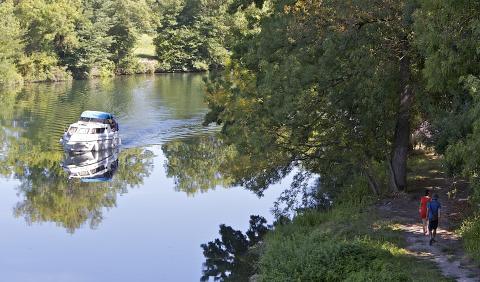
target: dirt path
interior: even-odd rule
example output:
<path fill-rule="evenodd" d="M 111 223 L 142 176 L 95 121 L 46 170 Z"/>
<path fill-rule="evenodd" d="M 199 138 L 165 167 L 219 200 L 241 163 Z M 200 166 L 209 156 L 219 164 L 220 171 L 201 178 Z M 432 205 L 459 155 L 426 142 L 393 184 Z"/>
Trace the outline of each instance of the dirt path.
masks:
<path fill-rule="evenodd" d="M 480 267 L 473 262 L 463 251 L 461 239 L 454 232 L 469 211 L 467 199 L 469 192 L 467 182 L 455 182 L 445 177 L 433 156 L 429 156 L 434 165 L 422 171 L 416 171 L 415 176 L 410 179 L 409 185 L 410 189 L 409 193 L 401 193 L 390 199 L 382 201 L 377 207 L 382 218 L 392 224 L 395 229 L 404 235 L 406 243 L 405 247 L 413 256 L 434 261 L 445 276 L 464 282 L 480 282 Z M 431 189 L 439 195 L 442 206 L 442 215 L 437 232 L 437 242 L 430 246 L 429 237 L 424 235 L 418 213 L 419 200 L 426 189 Z"/>

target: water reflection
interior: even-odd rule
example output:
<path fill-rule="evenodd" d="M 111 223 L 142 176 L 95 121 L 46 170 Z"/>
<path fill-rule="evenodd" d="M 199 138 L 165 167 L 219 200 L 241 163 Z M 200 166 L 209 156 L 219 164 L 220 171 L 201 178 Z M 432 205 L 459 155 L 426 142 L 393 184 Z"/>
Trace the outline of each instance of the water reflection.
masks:
<path fill-rule="evenodd" d="M 233 147 L 229 146 L 218 136 L 214 134 L 190 137 L 174 140 L 166 143 L 162 146 L 162 150 L 167 160 L 165 165 L 167 176 L 174 179 L 176 190 L 184 192 L 191 196 L 199 192 L 203 193 L 220 185 L 224 187 L 229 187 L 233 185 L 234 181 L 227 169 L 228 165 L 235 157 L 235 151 Z"/>
<path fill-rule="evenodd" d="M 73 156 L 68 155 L 62 163 L 63 170 L 53 167 L 47 171 L 43 166 L 27 162 L 23 163 L 24 169 L 29 172 L 21 178 L 21 184 L 17 189 L 21 200 L 14 208 L 15 217 L 23 217 L 28 223 L 53 222 L 64 228 L 71 234 L 86 223 L 92 228 L 96 228 L 102 220 L 104 209 L 108 209 L 116 206 L 117 196 L 128 192 L 128 188 L 140 185 L 153 169 L 153 160 L 154 154 L 150 150 L 137 148 L 124 150 L 119 155 L 118 150 L 110 150 Z"/>
<path fill-rule="evenodd" d="M 68 175 L 70 179 L 79 179 L 83 182 L 102 182 L 111 181 L 114 174 L 118 167 L 118 159 L 119 149 L 117 147 L 105 150 L 97 151 L 83 152 L 79 154 L 70 152 L 65 152 L 65 158 L 61 165 L 64 170 Z"/>
<path fill-rule="evenodd" d="M 257 270 L 256 263 L 258 261 L 261 251 L 261 246 L 258 245 L 272 227 L 266 224 L 266 219 L 257 215 L 251 215 L 249 223 L 251 225 L 244 235 L 240 230 L 234 230 L 231 226 L 221 225 L 219 231 L 220 237 L 210 242 L 201 245 L 205 259 L 202 270 L 203 274 L 200 279 L 202 281 L 209 281 L 211 277 L 215 281 L 249 281 L 249 278 L 253 276 Z"/>
<path fill-rule="evenodd" d="M 269 185 L 278 182 L 294 169 L 288 156 L 280 155 L 260 154 L 256 155 L 243 153 L 239 151 L 237 146 L 229 144 L 224 140 L 220 134 L 211 134 L 207 135 L 198 135 L 170 141 L 161 146 L 166 159 L 165 165 L 167 176 L 174 179 L 176 190 L 184 192 L 191 196 L 196 194 L 205 192 L 219 186 L 226 188 L 240 185 L 261 196 Z"/>
<path fill-rule="evenodd" d="M 201 76 L 167 75 L 166 76 L 117 78 L 109 80 L 75 81 L 71 83 L 27 85 L 23 88 L 4 90 L 0 91 L 0 102 L 2 106 L 0 113 L 0 177 L 19 179 L 18 194 L 21 199 L 14 209 L 14 216 L 24 218 L 28 223 L 43 222 L 53 222 L 73 232 L 87 222 L 93 229 L 102 221 L 104 209 L 115 207 L 117 194 L 127 193 L 128 188 L 142 185 L 153 169 L 153 151 L 138 145 L 159 143 L 178 134 L 189 135 L 204 131 L 199 124 L 204 112 L 202 81 Z M 117 150 L 109 150 L 78 155 L 65 155 L 58 141 L 67 125 L 77 120 L 81 112 L 89 109 L 99 109 L 109 111 L 117 115 L 125 133 L 122 137 L 127 145 L 121 152 Z"/>
<path fill-rule="evenodd" d="M 201 75 L 170 75 L 121 77 L 103 81 L 77 81 L 61 84 L 39 84 L 27 85 L 23 88 L 0 92 L 0 225 L 5 232 L 0 232 L 0 272 L 5 281 L 64 281 L 68 280 L 97 281 L 157 281 L 159 276 L 164 281 L 196 281 L 201 273 L 201 263 L 205 260 L 199 246 L 215 237 L 219 222 L 246 230 L 246 220 L 251 213 L 269 216 L 269 209 L 276 196 L 275 189 L 270 189 L 264 198 L 258 199 L 253 193 L 240 189 L 222 189 L 246 183 L 248 187 L 268 182 L 276 172 L 263 169 L 272 158 L 258 159 L 238 154 L 230 145 L 216 135 L 217 128 L 202 127 L 203 116 L 207 110 L 203 100 L 203 85 Z M 58 141 L 67 126 L 76 121 L 83 110 L 102 110 L 114 113 L 119 118 L 124 146 L 118 152 L 80 155 L 66 155 Z M 126 256 L 140 258 L 126 268 L 118 268 Z M 85 270 L 82 266 L 86 260 L 103 267 Z M 99 229 L 91 233 L 89 227 Z M 214 189 L 215 193 L 202 193 Z M 46 252 L 50 258 L 44 261 Z M 196 197 L 185 197 L 185 193 Z"/>

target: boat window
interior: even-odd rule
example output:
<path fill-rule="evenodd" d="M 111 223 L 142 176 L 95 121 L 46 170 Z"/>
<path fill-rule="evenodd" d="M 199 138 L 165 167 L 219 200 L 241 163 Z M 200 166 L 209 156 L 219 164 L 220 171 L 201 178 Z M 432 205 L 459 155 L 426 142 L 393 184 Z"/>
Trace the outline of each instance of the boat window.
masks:
<path fill-rule="evenodd" d="M 105 132 L 105 128 L 94 128 L 90 129 L 90 134 L 100 134 Z"/>
<path fill-rule="evenodd" d="M 72 134 L 76 132 L 77 128 L 75 127 L 70 127 L 68 131 L 69 134 Z"/>
<path fill-rule="evenodd" d="M 82 117 L 81 116 L 80 121 L 89 122 L 104 123 L 105 121 L 105 119 L 94 118 L 90 118 Z"/>
<path fill-rule="evenodd" d="M 77 133 L 82 134 L 88 134 L 89 130 L 88 128 L 79 128 L 77 131 Z"/>

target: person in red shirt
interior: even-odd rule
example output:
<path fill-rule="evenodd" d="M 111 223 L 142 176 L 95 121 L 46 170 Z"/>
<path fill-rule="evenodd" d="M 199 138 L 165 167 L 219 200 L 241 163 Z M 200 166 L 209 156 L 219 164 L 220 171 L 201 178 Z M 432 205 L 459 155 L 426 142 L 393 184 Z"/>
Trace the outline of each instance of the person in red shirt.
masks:
<path fill-rule="evenodd" d="M 419 210 L 420 216 L 422 220 L 423 227 L 423 231 L 425 235 L 428 235 L 427 226 L 427 204 L 431 201 L 430 194 L 430 190 L 427 189 L 425 192 L 425 196 L 421 197 Z"/>

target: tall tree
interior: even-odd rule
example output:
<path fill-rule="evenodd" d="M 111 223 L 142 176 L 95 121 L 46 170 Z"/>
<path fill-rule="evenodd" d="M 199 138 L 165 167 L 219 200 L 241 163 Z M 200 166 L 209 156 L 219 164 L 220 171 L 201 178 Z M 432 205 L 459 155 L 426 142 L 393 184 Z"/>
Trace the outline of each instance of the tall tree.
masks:
<path fill-rule="evenodd" d="M 228 29 L 230 17 L 227 11 L 229 1 L 207 0 L 170 0 L 161 2 L 159 9 L 161 16 L 157 30 L 157 36 L 155 39 L 156 51 L 163 69 L 174 71 L 201 70 L 214 69 L 223 66 L 228 56 L 225 39 Z"/>
<path fill-rule="evenodd" d="M 136 1 L 132 0 L 128 0 L 126 1 L 112 1 L 113 9 L 114 13 L 111 16 L 113 20 L 113 24 L 107 34 L 113 38 L 113 41 L 109 51 L 112 53 L 112 59 L 117 67 L 117 73 L 124 73 L 129 68 L 133 62 L 132 53 L 141 30 L 147 31 L 151 31 L 152 14 L 151 9 L 152 5 L 151 1 L 147 0 Z"/>
<path fill-rule="evenodd" d="M 85 78 L 94 75 L 112 75 L 114 70 L 112 59 L 112 53 L 110 53 L 110 49 L 113 43 L 113 37 L 108 34 L 113 25 L 113 20 L 112 16 L 115 11 L 112 1 L 86 0 L 83 3 L 83 18 L 78 27 L 79 47 L 75 50 L 70 63 L 70 67 L 77 78 Z"/>
<path fill-rule="evenodd" d="M 416 6 L 408 1 L 285 1 L 273 1 L 273 14 L 264 18 L 261 23 L 261 32 L 256 35 L 240 38 L 225 78 L 217 79 L 208 98 L 213 112 L 206 118 L 223 122 L 225 133 L 242 141 L 239 147 L 250 148 L 254 153 L 283 152 L 291 157 L 284 160 L 290 162 L 301 162 L 304 167 L 321 174 L 324 185 L 346 185 L 352 172 L 366 176 L 374 192 L 378 194 L 379 180 L 374 169 L 385 163 L 390 167 L 391 185 L 394 189 L 406 189 L 406 168 L 415 82 L 415 53 L 411 44 L 411 15 Z"/>

